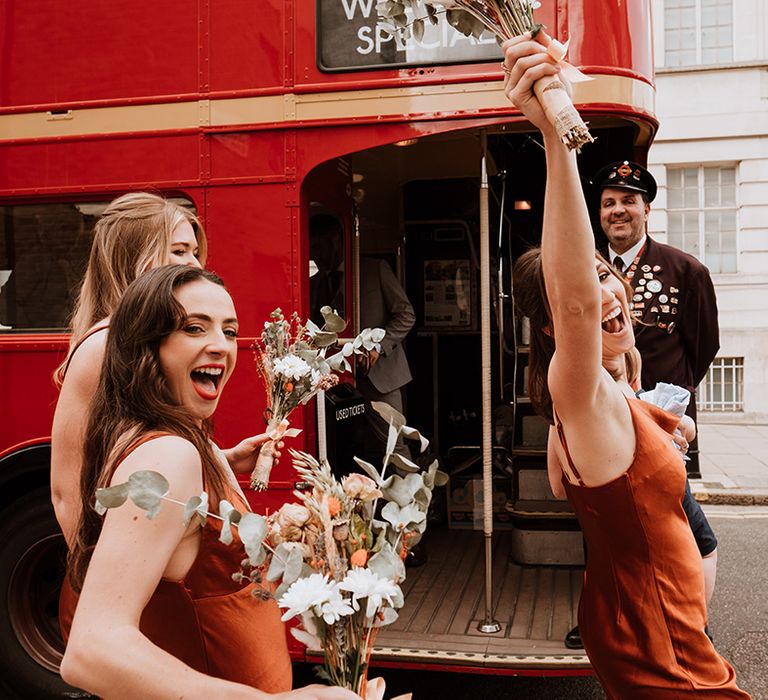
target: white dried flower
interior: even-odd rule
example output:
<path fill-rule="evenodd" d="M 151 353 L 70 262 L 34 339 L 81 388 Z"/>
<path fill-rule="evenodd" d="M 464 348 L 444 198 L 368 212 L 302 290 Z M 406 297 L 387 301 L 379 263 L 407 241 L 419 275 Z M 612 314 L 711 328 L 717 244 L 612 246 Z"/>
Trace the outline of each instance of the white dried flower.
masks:
<path fill-rule="evenodd" d="M 286 379 L 298 380 L 310 374 L 311 369 L 308 363 L 295 355 L 290 354 L 278 359 L 274 362 L 273 369 L 274 373 L 282 376 Z"/>
<path fill-rule="evenodd" d="M 398 607 L 402 600 L 402 593 L 399 587 L 392 581 L 386 578 L 379 577 L 375 572 L 368 568 L 353 568 L 338 586 L 342 590 L 352 592 L 352 607 L 356 610 L 360 609 L 358 601 L 367 597 L 366 617 L 371 618 L 385 601 L 392 607 Z"/>

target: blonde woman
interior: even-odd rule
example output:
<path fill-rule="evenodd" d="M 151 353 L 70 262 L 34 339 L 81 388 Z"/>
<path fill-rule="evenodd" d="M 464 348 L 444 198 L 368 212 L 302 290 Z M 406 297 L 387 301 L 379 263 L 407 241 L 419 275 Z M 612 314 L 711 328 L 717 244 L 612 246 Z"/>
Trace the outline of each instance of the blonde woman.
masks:
<path fill-rule="evenodd" d="M 54 510 L 67 542 L 71 548 L 80 506 L 79 490 L 83 444 L 89 403 L 96 389 L 103 360 L 110 317 L 128 286 L 146 270 L 172 263 L 197 267 L 204 266 L 207 258 L 207 242 L 202 226 L 192 211 L 158 195 L 142 192 L 132 192 L 119 197 L 108 205 L 95 227 L 89 260 L 71 323 L 72 333 L 68 355 L 53 377 L 61 388 L 52 426 L 51 491 Z M 254 466 L 260 440 L 248 439 L 224 453 L 233 468 L 243 472 Z"/>

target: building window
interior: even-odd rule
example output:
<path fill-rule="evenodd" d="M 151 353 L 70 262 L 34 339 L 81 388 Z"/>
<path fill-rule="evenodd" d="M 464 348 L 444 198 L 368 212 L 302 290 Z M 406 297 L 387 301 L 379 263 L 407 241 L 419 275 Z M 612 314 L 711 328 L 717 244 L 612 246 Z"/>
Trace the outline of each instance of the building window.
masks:
<path fill-rule="evenodd" d="M 665 67 L 728 63 L 733 60 L 733 0 L 665 0 L 664 7 Z"/>
<path fill-rule="evenodd" d="M 734 412 L 743 411 L 743 377 L 744 359 L 740 357 L 724 357 L 715 359 L 709 369 L 707 375 L 697 389 L 697 408 L 702 411 L 725 412 Z"/>
<path fill-rule="evenodd" d="M 699 258 L 714 273 L 735 273 L 737 269 L 736 182 L 735 167 L 701 167 L 667 168 L 668 211 L 668 243 Z"/>

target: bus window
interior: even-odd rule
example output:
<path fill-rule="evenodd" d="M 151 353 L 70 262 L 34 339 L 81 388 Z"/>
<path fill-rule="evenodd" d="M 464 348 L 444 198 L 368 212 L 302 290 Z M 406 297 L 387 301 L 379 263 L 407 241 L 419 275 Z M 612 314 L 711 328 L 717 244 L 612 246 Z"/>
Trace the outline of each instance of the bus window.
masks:
<path fill-rule="evenodd" d="M 329 306 L 341 316 L 345 316 L 344 245 L 344 228 L 342 222 L 335 216 L 328 214 L 315 214 L 310 217 L 309 229 L 310 235 L 310 260 L 309 264 L 310 286 L 310 319 L 322 328 L 324 322 L 320 309 L 324 306 Z"/>
<path fill-rule="evenodd" d="M 108 201 L 84 203 L 47 203 L 0 206 L 0 332 L 27 331 L 66 331 L 89 254 L 94 224 L 106 207 Z M 185 206 L 192 205 L 188 200 L 173 200 Z"/>

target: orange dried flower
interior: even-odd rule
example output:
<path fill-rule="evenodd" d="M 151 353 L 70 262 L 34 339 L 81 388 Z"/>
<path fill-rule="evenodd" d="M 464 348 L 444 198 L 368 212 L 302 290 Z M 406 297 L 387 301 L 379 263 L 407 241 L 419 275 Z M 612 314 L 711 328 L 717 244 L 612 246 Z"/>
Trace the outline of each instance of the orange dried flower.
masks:
<path fill-rule="evenodd" d="M 285 389 L 286 393 L 290 393 L 293 391 L 294 387 L 293 383 L 289 382 L 287 384 L 286 382 Z"/>
<path fill-rule="evenodd" d="M 333 496 L 329 496 L 327 500 L 328 509 L 330 517 L 336 517 L 340 512 L 341 508 L 341 504 L 338 498 Z"/>
<path fill-rule="evenodd" d="M 350 560 L 350 564 L 354 567 L 365 567 L 367 563 L 368 554 L 367 550 L 362 548 L 357 550 L 351 555 Z"/>

